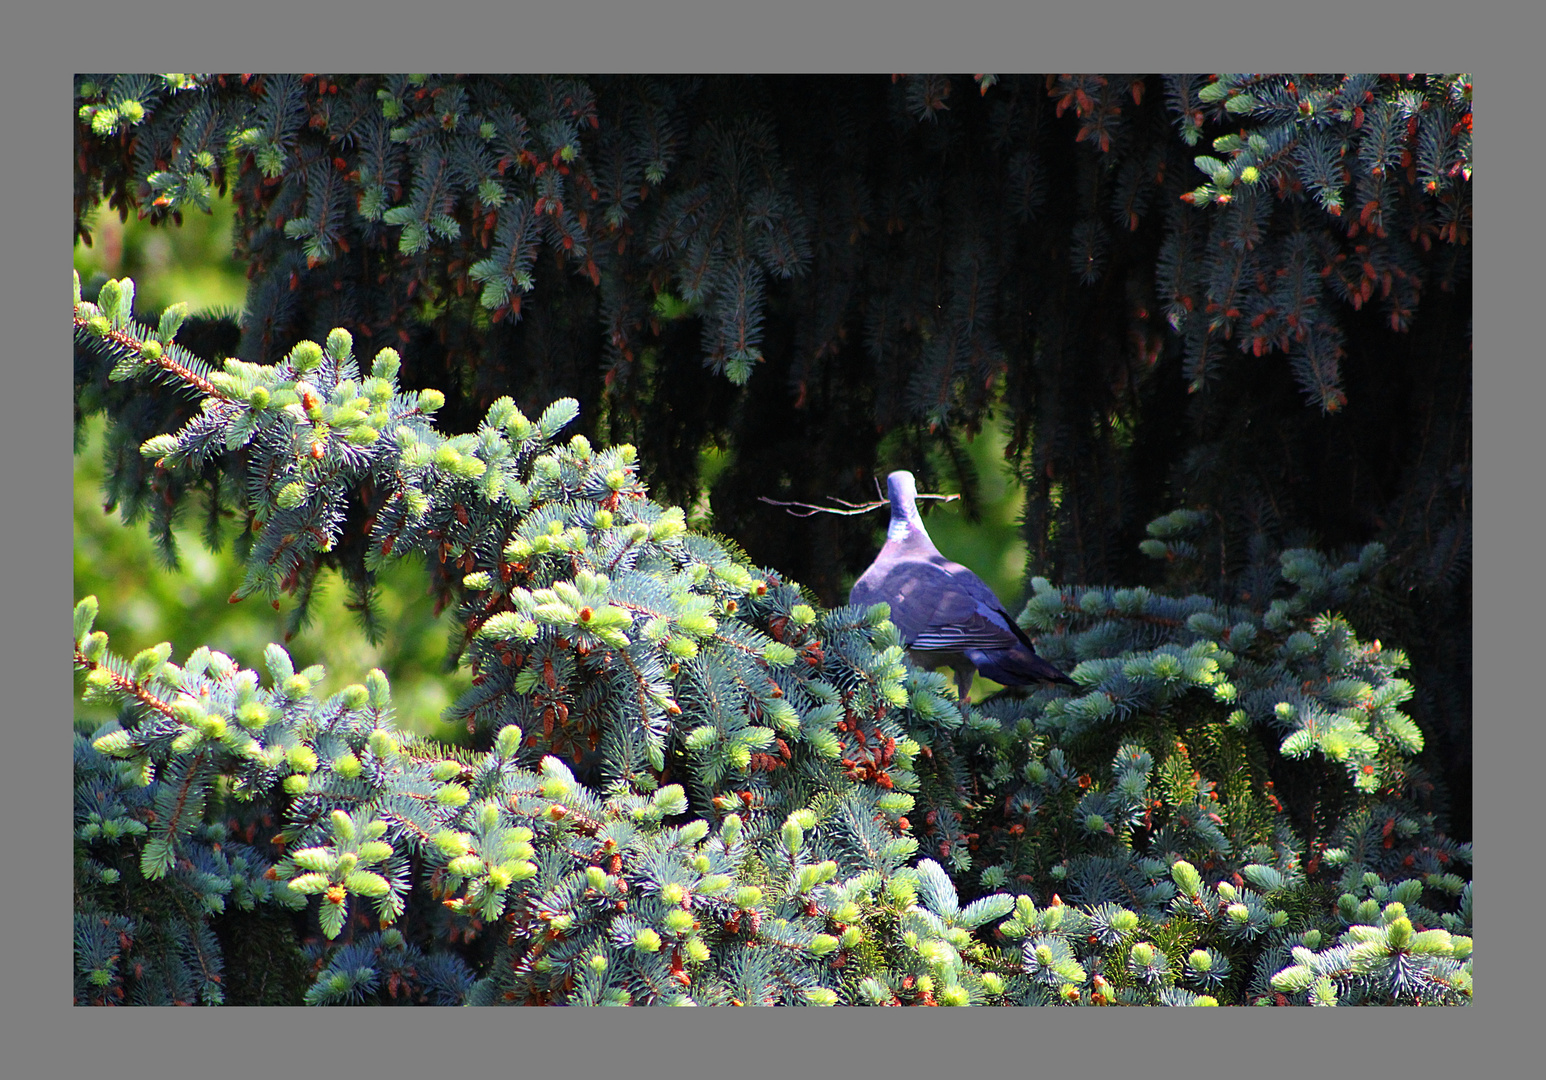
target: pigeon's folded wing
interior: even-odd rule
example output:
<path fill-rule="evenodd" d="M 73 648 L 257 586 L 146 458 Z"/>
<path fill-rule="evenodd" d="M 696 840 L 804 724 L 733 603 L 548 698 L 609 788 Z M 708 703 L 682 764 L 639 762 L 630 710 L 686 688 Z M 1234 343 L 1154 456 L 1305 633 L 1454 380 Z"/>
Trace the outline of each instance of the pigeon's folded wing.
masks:
<path fill-rule="evenodd" d="M 994 598 L 982 598 L 970 586 L 976 582 L 961 580 L 959 576 L 937 567 L 930 567 L 942 580 L 925 625 L 911 640 L 909 647 L 921 651 L 937 650 L 955 652 L 971 649 L 992 651 L 1029 644 Z"/>
<path fill-rule="evenodd" d="M 992 591 L 971 571 L 936 554 L 893 552 L 863 577 L 853 592 L 852 602 L 866 604 L 884 600 L 891 605 L 891 617 L 908 649 L 914 654 L 963 657 L 985 676 L 1010 687 L 1044 679 L 1072 686 L 1073 681 L 1058 668 L 1037 655 L 1028 636 L 1005 611 Z"/>
<path fill-rule="evenodd" d="M 891 605 L 891 618 L 908 647 L 915 650 L 958 652 L 968 648 L 989 650 L 1011 648 L 1019 644 L 1029 645 L 992 594 L 970 571 L 937 556 L 894 559 L 878 579 L 865 582 L 866 588 L 855 590 L 856 602 L 871 603 L 882 599 Z"/>

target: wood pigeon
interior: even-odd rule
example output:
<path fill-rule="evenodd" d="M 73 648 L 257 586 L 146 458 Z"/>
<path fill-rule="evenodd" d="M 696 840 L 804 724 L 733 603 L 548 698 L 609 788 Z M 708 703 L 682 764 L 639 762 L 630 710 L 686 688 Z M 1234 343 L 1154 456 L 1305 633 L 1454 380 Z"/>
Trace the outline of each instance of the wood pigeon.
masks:
<path fill-rule="evenodd" d="M 895 471 L 888 475 L 890 514 L 887 539 L 874 561 L 853 586 L 849 603 L 865 607 L 885 600 L 890 606 L 890 614 L 913 661 L 926 668 L 951 667 L 955 675 L 964 712 L 974 671 L 1006 686 L 1023 686 L 1039 680 L 1077 686 L 1072 679 L 1035 653 L 1031 640 L 1004 609 L 992 590 L 970 569 L 944 558 L 929 538 L 916 506 L 916 484 L 910 471 Z"/>

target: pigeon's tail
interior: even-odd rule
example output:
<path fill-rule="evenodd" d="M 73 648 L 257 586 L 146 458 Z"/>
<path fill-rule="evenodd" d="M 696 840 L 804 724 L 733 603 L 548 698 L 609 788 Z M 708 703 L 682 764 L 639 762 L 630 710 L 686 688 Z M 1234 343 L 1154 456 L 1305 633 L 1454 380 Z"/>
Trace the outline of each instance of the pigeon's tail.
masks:
<path fill-rule="evenodd" d="M 1078 684 L 1052 664 L 1030 649 L 1023 647 L 988 651 L 980 650 L 966 650 L 966 654 L 981 675 L 1005 686 L 1019 686 L 1038 681 L 1047 681 L 1072 686 Z"/>

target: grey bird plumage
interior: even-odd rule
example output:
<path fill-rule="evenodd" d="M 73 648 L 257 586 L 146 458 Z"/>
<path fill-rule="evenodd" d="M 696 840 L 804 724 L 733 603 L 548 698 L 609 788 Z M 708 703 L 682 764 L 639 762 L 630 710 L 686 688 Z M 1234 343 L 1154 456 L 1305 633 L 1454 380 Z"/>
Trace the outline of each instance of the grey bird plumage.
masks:
<path fill-rule="evenodd" d="M 913 661 L 927 668 L 950 666 L 955 673 L 964 711 L 974 671 L 1005 686 L 1023 686 L 1040 680 L 1076 685 L 1065 673 L 1037 655 L 1030 640 L 987 585 L 970 569 L 944 558 L 929 537 L 916 507 L 916 485 L 912 473 L 898 470 L 888 475 L 890 518 L 886 541 L 872 564 L 856 582 L 850 594 L 850 604 L 866 606 L 883 601 L 890 605 L 891 616 Z"/>

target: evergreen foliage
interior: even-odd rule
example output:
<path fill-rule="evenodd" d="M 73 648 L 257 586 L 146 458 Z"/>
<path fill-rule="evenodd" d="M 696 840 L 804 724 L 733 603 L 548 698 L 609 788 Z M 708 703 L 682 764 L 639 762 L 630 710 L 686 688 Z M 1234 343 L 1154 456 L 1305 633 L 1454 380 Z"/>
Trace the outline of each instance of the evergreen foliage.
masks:
<path fill-rule="evenodd" d="M 447 711 L 472 736 L 466 749 L 401 734 L 381 672 L 320 700 L 321 666 L 298 671 L 282 646 L 267 649 L 267 678 L 204 646 L 177 664 L 164 644 L 122 657 L 94 626 L 96 599 L 78 602 L 72 633 L 88 696 L 114 705 L 118 720 L 76 735 L 76 1002 L 760 1004 L 1461 1004 L 1471 999 L 1471 846 L 1449 840 L 1426 800 L 1433 785 L 1416 761 L 1425 735 L 1399 707 L 1412 693 L 1402 652 L 1362 639 L 1336 610 L 1356 608 L 1382 572 L 1379 544 L 1340 565 L 1307 548 L 1281 552 L 1273 578 L 1253 562 L 1247 599 L 1036 582 L 1019 620 L 1079 687 L 1046 687 L 960 711 L 944 678 L 909 666 L 886 606 L 825 608 L 780 572 L 756 565 L 731 542 L 687 530 L 682 511 L 649 498 L 635 447 L 560 436 L 580 415 L 574 399 L 558 398 L 531 418 L 503 395 L 460 435 L 441 428 L 442 392 L 404 387 L 396 348 L 357 358 L 353 334 L 337 326 L 271 360 L 203 360 L 182 346 L 176 306 L 150 325 L 135 318 L 132 281 L 109 281 L 88 301 L 76 281 L 73 316 L 79 370 L 166 390 L 179 425 L 138 446 L 149 490 L 175 493 L 203 483 L 240 514 L 246 573 L 232 597 L 300 595 L 347 549 L 365 574 L 410 556 L 437 570 L 453 605 L 452 655 L 473 672 L 471 689 Z M 1186 571 L 1197 515 L 1181 512 L 1153 522 L 1150 551 Z M 263 935 L 274 972 L 256 971 L 248 935 Z"/>
<path fill-rule="evenodd" d="M 1027 488 L 1027 576 L 1203 593 L 1224 604 L 1255 603 L 1276 581 L 1278 553 L 1313 546 L 1346 561 L 1370 541 L 1385 545 L 1385 568 L 1350 615 L 1366 634 L 1404 643 L 1419 667 L 1412 707 L 1445 816 L 1470 835 L 1470 275 L 1472 86 L 1469 75 L 1090 75 L 997 77 L 687 77 L 84 75 L 76 78 L 75 230 L 85 241 L 97 202 L 164 223 L 227 193 L 238 209 L 234 245 L 252 277 L 242 322 L 189 322 L 178 339 L 197 356 L 276 364 L 300 341 L 346 325 L 363 342 L 401 352 L 405 390 L 443 390 L 445 431 L 471 433 L 496 399 L 579 401 L 581 432 L 599 445 L 633 442 L 647 481 L 668 505 L 699 505 L 699 451 L 715 445 L 729 454 L 707 500 L 737 545 L 836 604 L 873 549 L 869 523 L 823 516 L 796 528 L 756 496 L 813 501 L 867 498 L 869 477 L 905 466 L 927 486 L 955 486 L 973 510 L 978 485 L 961 443 L 995 416 L 1011 431 L 1009 459 Z M 190 485 L 212 490 L 209 530 L 242 501 L 211 472 L 158 475 L 136 453 L 143 440 L 182 428 L 194 400 L 174 389 L 125 398 L 79 356 L 77 409 L 113 413 L 109 501 L 166 536 Z M 1139 553 L 1145 525 L 1179 506 L 1204 515 L 1179 542 L 1205 555 L 1182 577 Z M 370 576 L 363 543 L 328 553 L 368 609 Z M 450 604 L 458 583 L 435 562 L 434 581 Z"/>

